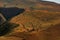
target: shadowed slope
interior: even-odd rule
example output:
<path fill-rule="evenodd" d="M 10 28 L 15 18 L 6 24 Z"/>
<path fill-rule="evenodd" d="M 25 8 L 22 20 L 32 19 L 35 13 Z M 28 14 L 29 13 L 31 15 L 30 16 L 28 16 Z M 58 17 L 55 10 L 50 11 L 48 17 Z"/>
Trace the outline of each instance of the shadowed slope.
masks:
<path fill-rule="evenodd" d="M 5 22 L 4 24 L 0 25 L 0 36 L 3 36 L 10 33 L 12 30 L 14 28 L 20 25 L 13 23 Z"/>
<path fill-rule="evenodd" d="M 15 7 L 10 7 L 12 8 L 0 8 L 0 13 L 1 13 L 6 17 L 4 18 L 9 19 L 15 16 L 20 14 L 21 13 L 25 11 L 24 9 Z"/>

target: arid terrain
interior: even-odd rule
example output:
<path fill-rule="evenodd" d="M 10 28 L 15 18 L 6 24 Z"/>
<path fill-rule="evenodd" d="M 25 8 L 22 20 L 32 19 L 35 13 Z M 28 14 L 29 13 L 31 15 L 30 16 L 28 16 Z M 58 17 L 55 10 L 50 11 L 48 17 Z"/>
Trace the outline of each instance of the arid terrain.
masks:
<path fill-rule="evenodd" d="M 26 9 L 25 10 L 24 12 L 12 18 L 12 19 L 8 22 L 13 23 L 20 25 L 18 26 L 11 31 L 10 33 L 0 37 L 0 40 L 60 40 L 60 4 L 57 4 L 52 2 L 48 2 L 40 1 L 42 2 L 37 2 L 33 1 L 35 2 L 29 1 L 25 4 L 23 2 L 20 4 L 17 5 L 19 6 L 15 5 L 20 8 L 22 7 L 19 7 L 23 4 L 22 8 Z M 12 5 L 14 5 L 13 3 Z M 15 2 L 14 1 L 14 3 L 15 3 Z M 29 2 L 30 2 L 30 3 L 29 4 Z M 28 3 L 28 4 L 27 5 L 27 3 Z M 31 6 L 31 4 L 32 4 L 32 5 Z M 7 4 L 7 6 L 8 6 L 8 5 Z"/>

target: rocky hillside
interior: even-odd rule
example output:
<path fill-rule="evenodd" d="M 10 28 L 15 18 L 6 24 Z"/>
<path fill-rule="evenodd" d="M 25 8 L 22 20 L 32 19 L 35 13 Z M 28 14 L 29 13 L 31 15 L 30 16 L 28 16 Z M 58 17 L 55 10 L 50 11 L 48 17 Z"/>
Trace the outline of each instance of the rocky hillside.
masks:
<path fill-rule="evenodd" d="M 42 1 L 38 2 L 37 0 L 37 2 L 30 0 L 32 1 L 26 1 L 26 4 L 25 2 L 24 4 L 25 0 L 23 3 L 23 1 L 21 2 L 21 0 L 20 1 L 20 3 L 17 5 L 16 3 L 16 6 L 21 8 L 22 6 L 25 10 L 26 11 L 21 14 L 17 16 L 16 16 L 9 21 L 11 23 L 19 24 L 19 26 L 18 26 L 14 29 L 13 29 L 11 33 L 10 31 L 10 33 L 5 35 L 5 36 L 0 37 L 1 40 L 60 40 L 60 7 L 59 9 L 60 5 L 60 4 L 57 4 L 52 2 L 48 2 L 44 1 L 46 2 Z M 14 1 L 14 4 L 12 4 L 13 5 L 17 2 Z M 12 5 L 10 4 L 8 4 L 10 5 Z M 23 4 L 23 7 L 22 5 Z M 7 4 L 7 6 L 8 6 L 8 5 Z"/>

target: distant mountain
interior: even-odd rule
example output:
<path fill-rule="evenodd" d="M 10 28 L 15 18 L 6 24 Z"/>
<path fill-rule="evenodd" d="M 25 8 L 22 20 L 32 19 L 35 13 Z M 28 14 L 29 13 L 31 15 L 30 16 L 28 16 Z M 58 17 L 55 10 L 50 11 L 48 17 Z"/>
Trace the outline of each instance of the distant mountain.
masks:
<path fill-rule="evenodd" d="M 45 1 L 39 0 L 0 0 L 0 6 L 3 7 L 13 7 L 26 8 L 27 10 L 27 7 L 29 11 L 30 9 L 33 10 L 31 9 L 36 10 L 42 10 L 55 11 L 55 12 L 58 11 L 59 13 L 60 9 L 60 4 L 58 4 L 54 2 Z"/>

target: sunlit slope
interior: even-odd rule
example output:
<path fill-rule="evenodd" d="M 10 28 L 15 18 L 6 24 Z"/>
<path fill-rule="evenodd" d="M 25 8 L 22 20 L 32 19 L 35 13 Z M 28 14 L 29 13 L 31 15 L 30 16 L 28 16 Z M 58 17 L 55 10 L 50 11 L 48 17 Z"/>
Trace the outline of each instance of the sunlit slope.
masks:
<path fill-rule="evenodd" d="M 57 12 L 48 12 L 42 11 L 44 12 L 40 11 L 34 10 L 35 11 L 25 12 L 11 19 L 13 20 L 9 21 L 13 23 L 19 24 L 19 26 L 13 30 L 14 31 L 10 34 L 10 38 L 11 36 L 14 37 L 19 37 L 17 38 L 21 37 L 20 38 L 22 37 L 22 39 L 29 40 L 60 40 L 60 31 L 59 33 L 60 29 L 59 30 L 60 26 L 60 12 L 55 13 Z M 33 29 L 34 29 L 34 30 L 33 31 Z M 26 36 L 25 37 L 25 35 L 26 35 Z"/>
<path fill-rule="evenodd" d="M 12 20 L 9 22 L 15 23 L 21 25 L 19 27 L 23 27 L 24 29 L 21 29 L 21 31 L 27 31 L 27 30 L 32 30 L 34 28 L 36 31 L 37 29 L 43 30 L 49 27 L 49 26 L 54 25 L 60 23 L 60 12 L 46 12 L 46 11 L 44 11 L 42 12 L 42 11 L 38 11 L 38 10 L 30 11 L 30 12 L 25 12 L 13 18 L 12 18 Z M 25 28 L 26 28 L 27 30 L 25 30 Z M 24 27 L 26 27 L 24 28 Z M 20 28 L 19 29 L 20 29 Z"/>

